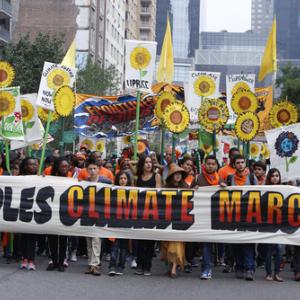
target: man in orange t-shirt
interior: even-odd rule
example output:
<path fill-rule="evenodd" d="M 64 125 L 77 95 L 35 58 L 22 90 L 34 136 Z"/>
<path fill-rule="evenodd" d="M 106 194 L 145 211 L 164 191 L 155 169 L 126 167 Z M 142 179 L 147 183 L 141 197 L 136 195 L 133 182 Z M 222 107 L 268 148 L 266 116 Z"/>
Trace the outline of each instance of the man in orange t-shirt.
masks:
<path fill-rule="evenodd" d="M 91 158 L 95 159 L 97 161 L 99 168 L 99 175 L 108 179 L 111 180 L 112 184 L 114 181 L 114 176 L 112 172 L 102 166 L 102 156 L 100 152 L 94 152 L 91 154 Z M 78 180 L 86 180 L 89 176 L 88 172 L 86 168 L 85 168 L 81 170 L 80 171 L 78 175 Z"/>
<path fill-rule="evenodd" d="M 225 181 L 226 181 L 227 177 L 230 175 L 234 174 L 236 170 L 233 165 L 233 158 L 238 155 L 240 155 L 238 148 L 234 147 L 230 149 L 229 154 L 229 165 L 227 165 L 219 169 L 218 173 L 222 180 Z"/>

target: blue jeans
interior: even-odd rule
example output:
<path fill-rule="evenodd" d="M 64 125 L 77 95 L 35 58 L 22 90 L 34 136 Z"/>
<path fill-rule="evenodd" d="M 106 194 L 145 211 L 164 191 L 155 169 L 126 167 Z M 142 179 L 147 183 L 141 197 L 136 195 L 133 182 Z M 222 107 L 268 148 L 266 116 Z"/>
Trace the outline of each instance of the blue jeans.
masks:
<path fill-rule="evenodd" d="M 236 272 L 251 271 L 255 271 L 254 250 L 254 244 L 236 244 L 234 245 L 233 245 L 235 261 L 236 265 Z"/>
<path fill-rule="evenodd" d="M 272 275 L 272 255 L 274 251 L 274 272 L 275 274 L 279 274 L 280 272 L 280 266 L 282 254 L 282 245 L 276 244 L 265 244 L 263 246 L 265 258 L 265 264 L 266 274 L 268 275 Z"/>
<path fill-rule="evenodd" d="M 202 265 L 202 272 L 211 272 L 212 268 L 212 248 L 213 244 L 211 243 L 203 243 L 203 249 L 202 254 L 203 258 Z"/>
<path fill-rule="evenodd" d="M 122 270 L 124 270 L 126 261 L 126 257 L 128 249 L 128 240 L 126 239 L 117 239 L 116 241 L 112 243 L 111 250 L 111 258 L 109 266 L 109 268 L 114 268 L 118 267 L 119 268 Z"/>

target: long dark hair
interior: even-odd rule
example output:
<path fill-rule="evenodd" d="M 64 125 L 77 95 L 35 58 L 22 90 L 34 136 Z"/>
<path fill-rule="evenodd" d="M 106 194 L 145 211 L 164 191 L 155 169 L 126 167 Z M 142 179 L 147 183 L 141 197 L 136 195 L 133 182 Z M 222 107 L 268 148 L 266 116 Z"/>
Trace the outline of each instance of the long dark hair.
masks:
<path fill-rule="evenodd" d="M 120 184 L 120 177 L 125 174 L 127 178 L 127 185 L 125 186 L 132 186 L 132 184 L 130 176 L 126 171 L 120 171 L 116 174 L 115 179 L 115 185 L 119 186 Z"/>
<path fill-rule="evenodd" d="M 144 171 L 144 165 L 147 158 L 149 158 L 151 160 L 152 166 L 152 172 L 154 172 L 154 168 L 153 163 L 151 157 L 146 155 L 142 155 L 139 159 L 138 161 L 137 168 L 137 173 L 136 173 L 138 178 L 140 178 L 142 175 Z"/>
<path fill-rule="evenodd" d="M 70 164 L 67 158 L 65 157 L 61 157 L 55 160 L 51 171 L 51 175 L 54 176 L 60 176 L 59 172 L 58 174 L 59 170 L 59 167 L 61 163 L 61 162 L 66 161 L 68 164 L 69 166 Z"/>
<path fill-rule="evenodd" d="M 279 183 L 277 184 L 281 184 L 281 176 L 280 171 L 276 168 L 271 168 L 268 173 L 266 177 L 266 185 L 272 185 L 271 180 L 272 175 L 277 172 L 278 172 L 279 176 Z"/>
<path fill-rule="evenodd" d="M 34 174 L 28 174 L 28 172 L 26 168 L 27 168 L 28 161 L 30 160 L 34 160 L 38 162 L 37 158 L 33 157 L 27 157 L 23 160 L 22 161 L 20 165 L 20 175 L 36 175 Z"/>

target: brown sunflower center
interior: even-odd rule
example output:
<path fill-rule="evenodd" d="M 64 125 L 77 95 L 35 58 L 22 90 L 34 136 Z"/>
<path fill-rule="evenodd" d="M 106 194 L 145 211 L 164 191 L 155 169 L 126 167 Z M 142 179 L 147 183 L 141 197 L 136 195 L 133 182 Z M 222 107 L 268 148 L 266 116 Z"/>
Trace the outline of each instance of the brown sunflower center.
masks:
<path fill-rule="evenodd" d="M 2 97 L 1 99 L 0 97 L 0 111 L 6 111 L 9 107 L 9 103 L 8 99 Z"/>
<path fill-rule="evenodd" d="M 53 78 L 53 83 L 57 86 L 61 86 L 63 84 L 64 80 L 63 76 L 59 74 L 56 74 Z"/>
<path fill-rule="evenodd" d="M 201 81 L 199 85 L 199 89 L 202 93 L 206 93 L 208 92 L 210 88 L 210 84 L 208 82 L 204 81 L 203 81 L 202 82 Z"/>
<path fill-rule="evenodd" d="M 243 121 L 241 125 L 241 130 L 246 134 L 250 134 L 253 129 L 254 125 L 254 122 L 252 120 L 248 119 L 244 121 Z"/>
<path fill-rule="evenodd" d="M 250 148 L 251 153 L 256 153 L 256 148 L 254 146 Z"/>
<path fill-rule="evenodd" d="M 162 100 L 161 105 L 161 111 L 164 112 L 167 106 L 171 103 L 170 99 L 166 98 Z"/>
<path fill-rule="evenodd" d="M 244 96 L 240 98 L 238 102 L 239 107 L 243 110 L 247 110 L 249 109 L 251 105 L 251 101 L 248 97 Z"/>
<path fill-rule="evenodd" d="M 0 71 L 0 82 L 4 82 L 8 77 L 8 75 L 6 71 L 2 69 Z"/>
<path fill-rule="evenodd" d="M 207 112 L 207 116 L 210 121 L 216 121 L 218 120 L 220 116 L 220 112 L 218 108 L 214 107 L 210 107 L 212 108 L 209 108 Z"/>
<path fill-rule="evenodd" d="M 277 114 L 277 118 L 279 122 L 285 124 L 283 123 L 287 123 L 290 120 L 291 116 L 289 111 L 285 109 L 281 109 Z"/>
<path fill-rule="evenodd" d="M 183 118 L 181 112 L 179 111 L 175 111 L 171 113 L 170 118 L 171 122 L 176 125 L 180 124 L 181 123 Z"/>
<path fill-rule="evenodd" d="M 135 59 L 137 63 L 138 64 L 140 65 L 144 64 L 145 60 L 145 55 L 142 53 L 137 53 Z"/>
<path fill-rule="evenodd" d="M 28 116 L 29 112 L 28 107 L 24 105 L 22 105 L 21 108 L 21 110 L 23 118 Z"/>

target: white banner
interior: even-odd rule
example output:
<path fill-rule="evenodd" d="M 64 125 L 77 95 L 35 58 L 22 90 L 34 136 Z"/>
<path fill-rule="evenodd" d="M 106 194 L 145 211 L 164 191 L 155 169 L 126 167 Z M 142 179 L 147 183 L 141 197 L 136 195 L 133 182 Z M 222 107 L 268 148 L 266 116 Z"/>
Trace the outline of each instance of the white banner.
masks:
<path fill-rule="evenodd" d="M 130 90 L 137 90 L 147 92 L 151 92 L 152 82 L 153 82 L 155 66 L 156 56 L 156 51 L 157 43 L 153 42 L 133 40 L 126 40 L 125 43 L 126 50 L 125 61 L 125 87 Z"/>
<path fill-rule="evenodd" d="M 240 88 L 246 88 L 255 93 L 255 74 L 229 74 L 231 75 L 226 75 L 226 86 L 227 104 L 229 111 L 229 115 L 228 124 L 234 124 L 236 120 L 236 116 L 232 109 L 231 104 L 232 97 L 235 92 Z"/>
<path fill-rule="evenodd" d="M 37 102 L 37 106 L 53 111 L 54 111 L 54 104 L 53 97 L 56 91 L 61 87 L 66 85 L 72 88 L 74 84 L 76 76 L 77 69 L 73 69 L 62 65 L 45 62 L 44 65 L 40 83 L 38 94 Z"/>
<path fill-rule="evenodd" d="M 219 88 L 220 82 L 220 78 L 221 74 L 220 73 L 200 71 L 190 71 L 189 74 L 188 92 L 185 95 L 185 103 L 190 113 L 190 120 L 191 124 L 198 123 L 198 111 L 201 104 L 202 98 L 218 98 L 220 95 Z"/>
<path fill-rule="evenodd" d="M 19 176 L 0 176 L 0 231 L 99 237 L 109 237 L 137 239 L 187 241 L 233 243 L 272 243 L 300 245 L 300 189 L 292 186 L 251 186 L 222 188 L 218 187 L 203 187 L 197 191 L 191 190 L 184 190 L 137 188 L 126 188 L 81 181 L 63 177 Z"/>
<path fill-rule="evenodd" d="M 271 168 L 278 168 L 281 174 L 281 178 L 283 182 L 300 178 L 299 168 L 300 158 L 300 147 L 299 143 L 300 139 L 300 123 L 289 125 L 289 126 L 273 129 L 265 132 L 265 133 L 270 151 Z"/>

